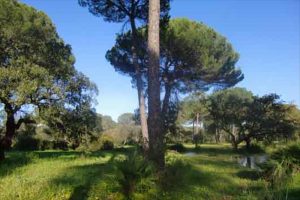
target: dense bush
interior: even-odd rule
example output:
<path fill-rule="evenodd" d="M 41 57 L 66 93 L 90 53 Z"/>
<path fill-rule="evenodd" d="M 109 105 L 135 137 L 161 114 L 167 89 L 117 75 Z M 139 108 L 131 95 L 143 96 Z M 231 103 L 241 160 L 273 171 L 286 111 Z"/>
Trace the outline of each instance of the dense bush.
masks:
<path fill-rule="evenodd" d="M 288 195 L 287 190 L 288 184 L 293 180 L 293 174 L 300 171 L 300 143 L 296 144 L 292 144 L 278 150 L 272 153 L 268 162 L 261 165 L 262 170 L 262 174 L 265 179 L 268 183 L 266 190 L 267 190 L 265 199 L 284 199 Z"/>
<path fill-rule="evenodd" d="M 13 147 L 17 150 L 24 151 L 43 150 L 55 149 L 64 150 L 68 150 L 68 143 L 65 141 L 60 139 L 55 141 L 51 140 L 44 140 L 38 137 L 23 134 L 17 137 L 16 143 Z"/>
<path fill-rule="evenodd" d="M 114 145 L 113 141 L 108 139 L 105 139 L 101 141 L 101 150 L 113 150 L 114 149 Z"/>
<path fill-rule="evenodd" d="M 24 151 L 39 150 L 41 149 L 42 141 L 39 139 L 29 135 L 20 135 L 17 139 L 17 141 L 15 145 L 15 147 L 17 150 Z"/>
<path fill-rule="evenodd" d="M 68 145 L 67 141 L 66 141 L 62 139 L 59 139 L 55 141 L 53 145 L 54 150 L 55 149 L 64 150 L 68 150 Z"/>

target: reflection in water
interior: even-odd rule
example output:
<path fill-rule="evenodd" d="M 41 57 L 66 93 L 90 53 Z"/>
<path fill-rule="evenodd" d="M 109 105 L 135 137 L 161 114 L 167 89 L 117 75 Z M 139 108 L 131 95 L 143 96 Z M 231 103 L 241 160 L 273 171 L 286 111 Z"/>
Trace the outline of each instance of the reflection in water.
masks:
<path fill-rule="evenodd" d="M 264 155 L 256 155 L 246 156 L 242 156 L 237 159 L 238 162 L 241 166 L 246 167 L 253 169 L 261 169 L 256 165 L 259 164 L 263 163 L 267 161 L 268 157 L 266 154 L 262 154 Z"/>
<path fill-rule="evenodd" d="M 184 154 L 184 155 L 190 157 L 198 155 L 194 152 L 187 152 L 185 153 Z"/>

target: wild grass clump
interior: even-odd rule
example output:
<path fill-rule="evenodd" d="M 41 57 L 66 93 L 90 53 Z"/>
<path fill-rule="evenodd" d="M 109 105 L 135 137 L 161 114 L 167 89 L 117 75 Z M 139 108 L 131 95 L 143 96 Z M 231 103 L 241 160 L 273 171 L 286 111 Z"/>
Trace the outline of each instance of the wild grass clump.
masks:
<path fill-rule="evenodd" d="M 289 185 L 293 179 L 293 174 L 300 172 L 300 144 L 293 144 L 280 149 L 276 151 L 271 154 L 269 162 L 266 163 L 260 166 L 263 170 L 262 174 L 264 178 L 267 182 L 266 188 L 265 199 L 275 200 L 278 199 L 288 199 L 288 191 Z"/>

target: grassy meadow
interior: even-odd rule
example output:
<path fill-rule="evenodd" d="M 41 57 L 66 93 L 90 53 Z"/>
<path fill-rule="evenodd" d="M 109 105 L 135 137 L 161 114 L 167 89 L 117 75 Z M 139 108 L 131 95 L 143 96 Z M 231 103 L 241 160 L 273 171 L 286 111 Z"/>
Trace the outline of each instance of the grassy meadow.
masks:
<path fill-rule="evenodd" d="M 0 199 L 3 200 L 59 200 L 76 199 L 80 200 L 91 199 L 125 199 L 117 180 L 118 172 L 115 166 L 116 160 L 120 159 L 134 149 L 129 147 L 112 151 L 90 152 L 66 151 L 46 151 L 24 152 L 9 152 L 7 160 L 0 165 Z M 180 200 L 185 199 L 208 199 L 217 200 L 222 199 L 226 200 L 237 199 L 263 199 L 265 194 L 267 193 L 266 182 L 260 178 L 257 171 L 244 167 L 239 166 L 237 159 L 238 154 L 234 153 L 229 145 L 221 145 L 205 144 L 191 155 L 177 153 L 169 150 L 166 155 L 168 175 L 165 183 L 157 183 L 155 181 L 144 180 L 138 185 L 134 194 L 133 199 L 176 199 Z M 300 174 L 295 174 L 292 182 L 288 188 L 288 199 L 299 199 L 300 195 Z M 193 151 L 193 145 L 186 145 L 188 151 Z"/>

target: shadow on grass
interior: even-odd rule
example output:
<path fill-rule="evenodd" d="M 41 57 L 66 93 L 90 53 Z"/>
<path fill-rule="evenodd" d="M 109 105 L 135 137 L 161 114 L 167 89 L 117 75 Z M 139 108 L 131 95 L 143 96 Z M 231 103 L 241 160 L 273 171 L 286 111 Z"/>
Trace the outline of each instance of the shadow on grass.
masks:
<path fill-rule="evenodd" d="M 5 160 L 1 162 L 0 163 L 0 178 L 11 174 L 18 168 L 20 168 L 31 163 L 34 158 L 35 160 L 35 156 L 33 153 L 25 152 L 18 152 L 10 151 L 12 152 L 7 152 L 6 155 L 7 156 Z"/>
<path fill-rule="evenodd" d="M 55 150 L 43 151 L 39 151 L 33 152 L 38 155 L 39 158 L 53 158 L 70 159 L 77 158 L 82 156 L 89 157 L 104 157 L 108 154 L 116 154 L 114 153 L 124 154 L 129 152 L 133 150 L 134 148 L 135 147 L 130 147 L 124 148 L 120 147 L 122 148 L 116 148 L 113 150 L 104 150 L 91 152 L 77 151 L 59 151 Z"/>
<path fill-rule="evenodd" d="M 113 174 L 114 170 L 113 163 L 114 165 L 114 160 L 115 156 L 120 154 L 114 153 L 107 162 L 103 163 L 82 165 L 68 168 L 61 176 L 51 180 L 51 184 L 59 185 L 70 186 L 74 188 L 69 199 L 72 200 L 85 200 L 89 198 L 90 191 L 93 186 L 102 181 L 104 181 L 104 177 Z"/>
<path fill-rule="evenodd" d="M 186 152 L 194 152 L 198 154 L 198 153 L 202 153 L 207 154 L 212 156 L 217 155 L 231 155 L 236 153 L 232 148 L 228 147 L 209 146 L 201 146 L 197 148 L 192 147 L 188 147 L 186 148 Z"/>
<path fill-rule="evenodd" d="M 180 161 L 176 161 L 176 162 L 166 167 L 166 171 L 159 184 L 162 194 L 166 194 L 169 195 L 170 199 L 183 199 L 189 196 L 193 199 L 193 198 L 202 199 L 208 198 L 209 199 L 216 199 L 223 198 L 223 196 L 238 196 L 244 188 L 241 186 L 229 176 L 226 176 L 226 174 L 210 172 L 211 171 L 202 171 L 198 169 L 194 166 L 190 164 Z M 214 164 L 218 165 L 216 161 Z"/>
<path fill-rule="evenodd" d="M 251 147 L 247 149 L 245 146 L 241 146 L 240 148 L 236 150 L 231 147 L 232 146 L 216 145 L 201 145 L 197 148 L 191 146 L 185 147 L 185 152 L 189 152 L 202 153 L 206 154 L 210 156 L 221 155 L 243 155 L 256 154 L 260 154 L 265 153 L 265 150 L 263 149 L 259 146 L 251 146 Z"/>
<path fill-rule="evenodd" d="M 300 194 L 300 188 L 296 188 L 298 189 L 293 189 L 289 191 L 289 200 L 299 200 Z"/>
<path fill-rule="evenodd" d="M 243 170 L 241 170 L 235 174 L 240 178 L 253 180 L 257 180 L 261 178 L 261 174 L 258 171 L 247 169 Z"/>

